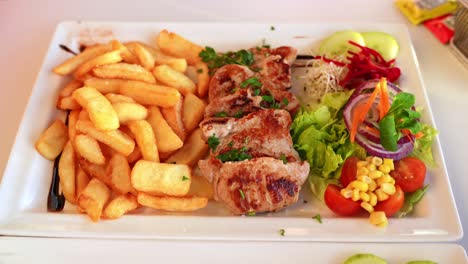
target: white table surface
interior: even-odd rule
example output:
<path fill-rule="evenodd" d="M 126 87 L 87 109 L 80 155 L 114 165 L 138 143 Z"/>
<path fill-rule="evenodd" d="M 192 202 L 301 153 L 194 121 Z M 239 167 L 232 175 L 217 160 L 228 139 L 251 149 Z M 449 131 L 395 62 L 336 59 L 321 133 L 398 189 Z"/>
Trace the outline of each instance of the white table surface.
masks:
<path fill-rule="evenodd" d="M 155 21 L 196 21 L 219 22 L 265 22 L 269 23 L 318 22 L 390 22 L 407 24 L 415 47 L 424 83 L 428 93 L 436 124 L 440 131 L 440 138 L 453 190 L 464 229 L 468 228 L 468 182 L 468 162 L 464 159 L 468 158 L 468 122 L 466 118 L 468 111 L 468 69 L 464 68 L 449 51 L 448 47 L 442 45 L 423 27 L 410 25 L 394 6 L 392 1 L 359 0 L 347 1 L 343 0 L 313 1 L 308 0 L 298 1 L 291 0 L 285 1 L 247 1 L 243 0 L 231 1 L 169 1 L 150 0 L 145 1 L 91 0 L 70 1 L 34 0 L 0 0 L 0 93 L 0 115 L 1 119 L 0 146 L 0 179 L 6 164 L 23 112 L 55 27 L 62 20 Z M 468 235 L 457 243 L 468 249 Z"/>

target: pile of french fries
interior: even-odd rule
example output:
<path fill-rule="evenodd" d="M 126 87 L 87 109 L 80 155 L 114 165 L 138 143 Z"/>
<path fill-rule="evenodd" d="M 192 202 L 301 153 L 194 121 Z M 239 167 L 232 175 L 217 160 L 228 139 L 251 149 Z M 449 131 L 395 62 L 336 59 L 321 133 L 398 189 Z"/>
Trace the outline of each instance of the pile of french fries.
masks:
<path fill-rule="evenodd" d="M 141 206 L 170 211 L 193 211 L 205 207 L 213 194 L 212 186 L 200 175 L 194 175 L 193 170 L 199 160 L 207 155 L 208 147 L 202 138 L 198 126 L 203 117 L 210 78 L 207 65 L 201 61 L 198 55 L 203 48 L 174 33 L 163 30 L 158 35 L 154 46 L 139 42 L 122 43 L 116 40 L 88 47 L 81 53 L 67 60 L 53 69 L 55 73 L 64 76 L 71 75 L 73 80 L 59 91 L 56 108 L 69 111 L 67 124 L 61 120 L 55 120 L 43 133 L 35 144 L 37 150 L 45 159 L 54 160 L 61 154 L 58 167 L 61 189 L 68 203 L 77 205 L 78 211 L 87 213 L 94 223 L 102 218 L 115 219 Z"/>

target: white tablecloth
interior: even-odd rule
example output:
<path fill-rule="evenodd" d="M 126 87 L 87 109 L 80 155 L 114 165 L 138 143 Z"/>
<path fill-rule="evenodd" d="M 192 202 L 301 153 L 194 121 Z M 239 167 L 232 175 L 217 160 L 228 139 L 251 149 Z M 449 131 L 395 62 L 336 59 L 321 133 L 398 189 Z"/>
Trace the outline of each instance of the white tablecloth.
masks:
<path fill-rule="evenodd" d="M 468 71 L 455 59 L 446 46 L 441 45 L 424 27 L 410 25 L 394 6 L 393 1 L 357 0 L 299 1 L 295 0 L 281 1 L 247 1 L 243 0 L 231 1 L 168 1 L 149 0 L 145 1 L 89 0 L 70 1 L 34 0 L 30 1 L 18 0 L 0 0 L 0 89 L 1 93 L 0 100 L 1 133 L 0 140 L 0 178 L 5 167 L 27 101 L 53 32 L 58 22 L 65 20 L 155 21 L 263 22 L 271 23 L 298 22 L 394 22 L 407 24 L 415 47 L 424 83 L 427 89 L 436 124 L 440 130 L 440 138 L 460 216 L 465 229 L 468 228 L 468 185 L 468 162 L 464 159 L 468 157 L 468 122 L 466 118 L 468 111 Z M 459 243 L 468 249 L 468 239 L 466 235 Z"/>

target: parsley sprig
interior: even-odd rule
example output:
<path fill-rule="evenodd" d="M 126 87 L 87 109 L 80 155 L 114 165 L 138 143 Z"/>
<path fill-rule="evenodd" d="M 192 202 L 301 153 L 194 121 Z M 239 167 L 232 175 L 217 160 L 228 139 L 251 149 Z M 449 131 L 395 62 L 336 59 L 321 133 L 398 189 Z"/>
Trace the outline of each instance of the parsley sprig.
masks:
<path fill-rule="evenodd" d="M 236 52 L 228 52 L 224 54 L 219 54 L 211 47 L 207 47 L 199 53 L 199 57 L 201 58 L 203 62 L 207 63 L 210 70 L 216 69 L 228 64 L 233 64 L 244 65 L 249 66 L 253 64 L 254 60 L 253 53 L 244 49 Z"/>
<path fill-rule="evenodd" d="M 216 157 L 223 162 L 232 161 L 240 161 L 245 160 L 252 159 L 252 157 L 248 152 L 248 151 L 247 147 L 243 147 L 240 149 L 232 149 L 224 153 L 217 156 Z"/>
<path fill-rule="evenodd" d="M 220 139 L 216 137 L 214 133 L 213 135 L 209 137 L 207 142 L 210 149 L 213 149 L 211 150 L 215 151 L 220 142 L 219 140 Z"/>

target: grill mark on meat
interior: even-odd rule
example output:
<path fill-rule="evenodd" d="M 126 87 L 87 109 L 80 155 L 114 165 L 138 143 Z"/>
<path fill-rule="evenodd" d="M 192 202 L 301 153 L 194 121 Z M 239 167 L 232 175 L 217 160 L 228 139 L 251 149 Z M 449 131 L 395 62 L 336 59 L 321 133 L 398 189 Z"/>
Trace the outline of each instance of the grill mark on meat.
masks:
<path fill-rule="evenodd" d="M 267 189 L 272 197 L 273 203 L 278 203 L 282 201 L 283 199 L 283 195 L 284 193 L 290 196 L 290 197 L 294 197 L 297 192 L 298 192 L 299 188 L 295 183 L 285 178 L 275 179 L 275 175 L 269 175 L 267 176 L 266 177 L 267 185 Z"/>

